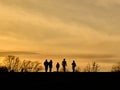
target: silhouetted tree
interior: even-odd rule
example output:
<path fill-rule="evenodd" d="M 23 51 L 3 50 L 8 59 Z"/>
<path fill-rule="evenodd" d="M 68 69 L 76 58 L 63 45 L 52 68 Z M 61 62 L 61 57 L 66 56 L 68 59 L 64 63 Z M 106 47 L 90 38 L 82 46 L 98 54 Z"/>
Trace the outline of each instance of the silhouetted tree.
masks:
<path fill-rule="evenodd" d="M 84 68 L 84 72 L 96 72 L 100 71 L 100 67 L 96 62 L 92 62 L 90 65 L 90 63 Z"/>
<path fill-rule="evenodd" d="M 21 65 L 20 68 L 20 72 L 40 72 L 38 71 L 42 70 L 42 68 L 41 63 L 40 63 L 36 61 L 35 62 L 29 61 L 24 60 Z"/>
<path fill-rule="evenodd" d="M 20 68 L 20 72 L 29 72 L 29 66 L 31 62 L 32 61 L 28 61 L 24 60 L 21 65 Z"/>
<path fill-rule="evenodd" d="M 5 58 L 4 63 L 6 67 L 7 67 L 9 72 L 12 71 L 18 72 L 18 70 L 20 63 L 19 57 L 11 56 L 9 56 Z"/>
<path fill-rule="evenodd" d="M 31 71 L 34 72 L 38 72 L 44 68 L 40 65 L 42 64 L 40 63 L 36 61 L 37 62 L 33 62 L 33 64 L 31 66 Z"/>
<path fill-rule="evenodd" d="M 43 69 L 42 68 L 42 67 L 40 63 L 39 62 L 35 62 L 26 60 L 21 61 L 19 58 L 20 57 L 11 56 L 7 56 L 9 57 L 6 57 L 4 61 L 5 67 L 7 67 L 9 73 L 10 72 L 38 72 Z"/>
<path fill-rule="evenodd" d="M 112 66 L 111 72 L 120 72 L 120 62 L 118 62 L 118 63 Z"/>

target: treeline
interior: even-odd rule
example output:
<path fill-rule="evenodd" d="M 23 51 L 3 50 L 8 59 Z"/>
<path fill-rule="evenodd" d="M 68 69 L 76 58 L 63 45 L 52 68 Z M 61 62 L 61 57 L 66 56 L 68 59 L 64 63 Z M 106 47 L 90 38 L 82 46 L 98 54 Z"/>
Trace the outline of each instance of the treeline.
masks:
<path fill-rule="evenodd" d="M 3 62 L 4 66 L 1 66 L 0 68 L 0 72 L 38 72 L 42 70 L 43 69 L 40 62 L 36 61 L 23 60 L 23 61 L 18 58 L 20 57 L 12 56 L 8 56 L 8 58 L 7 56 Z"/>
<path fill-rule="evenodd" d="M 40 72 L 44 70 L 46 72 L 45 68 L 41 65 L 43 64 L 37 61 L 24 60 L 20 60 L 19 57 L 13 56 L 7 56 L 3 62 L 4 66 L 1 65 L 0 68 L 0 72 Z M 80 67 L 78 66 L 74 68 L 74 72 L 101 72 L 103 71 L 100 71 L 100 65 L 94 61 L 86 65 L 84 69 L 82 70 L 84 71 L 82 71 Z M 120 62 L 117 63 L 111 67 L 111 72 L 120 72 Z M 65 72 L 64 68 L 65 67 L 61 68 L 59 72 Z M 66 72 L 70 72 L 67 68 L 66 71 Z M 58 68 L 56 68 L 56 72 L 58 72 Z"/>

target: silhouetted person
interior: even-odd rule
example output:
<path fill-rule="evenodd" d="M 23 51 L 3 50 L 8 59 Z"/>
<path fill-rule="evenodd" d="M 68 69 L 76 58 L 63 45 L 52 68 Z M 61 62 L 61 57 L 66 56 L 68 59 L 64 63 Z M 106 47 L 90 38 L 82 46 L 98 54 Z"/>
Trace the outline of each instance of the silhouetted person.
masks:
<path fill-rule="evenodd" d="M 73 60 L 72 65 L 72 69 L 74 73 L 75 71 L 76 64 L 74 60 Z"/>
<path fill-rule="evenodd" d="M 45 68 L 45 72 L 49 71 L 48 70 L 48 68 L 49 62 L 47 60 L 47 58 L 44 63 Z"/>
<path fill-rule="evenodd" d="M 56 66 L 57 72 L 59 72 L 60 64 L 57 62 Z"/>
<path fill-rule="evenodd" d="M 64 72 L 66 72 L 66 69 L 67 63 L 65 59 L 63 59 L 62 64 Z"/>
<path fill-rule="evenodd" d="M 49 65 L 49 71 L 52 72 L 52 70 L 53 64 L 52 66 L 53 62 L 54 61 L 50 60 Z"/>

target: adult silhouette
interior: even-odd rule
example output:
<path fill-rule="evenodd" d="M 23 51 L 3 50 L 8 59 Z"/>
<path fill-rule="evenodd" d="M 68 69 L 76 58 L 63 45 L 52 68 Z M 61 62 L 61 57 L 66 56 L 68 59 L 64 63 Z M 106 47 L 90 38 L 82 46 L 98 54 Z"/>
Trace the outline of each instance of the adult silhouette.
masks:
<path fill-rule="evenodd" d="M 76 63 L 73 59 L 72 65 L 72 69 L 74 73 L 75 71 Z"/>
<path fill-rule="evenodd" d="M 62 64 L 64 72 L 66 72 L 66 69 L 67 63 L 65 59 L 65 57 L 62 62 Z"/>
<path fill-rule="evenodd" d="M 50 60 L 49 65 L 49 71 L 52 72 L 53 62 L 54 61 Z"/>
<path fill-rule="evenodd" d="M 60 64 L 57 62 L 56 66 L 57 72 L 59 72 Z"/>
<path fill-rule="evenodd" d="M 48 71 L 48 67 L 49 63 L 47 60 L 47 58 L 44 63 L 45 71 L 46 73 Z"/>

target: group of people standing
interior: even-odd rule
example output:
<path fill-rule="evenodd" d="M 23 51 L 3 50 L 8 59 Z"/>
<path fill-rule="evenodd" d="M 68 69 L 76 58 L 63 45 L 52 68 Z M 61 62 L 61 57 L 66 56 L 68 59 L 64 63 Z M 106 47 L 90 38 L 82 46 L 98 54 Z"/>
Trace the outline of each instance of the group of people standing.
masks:
<path fill-rule="evenodd" d="M 51 60 L 48 62 L 47 58 L 44 63 L 45 71 L 46 72 L 48 72 L 48 68 L 50 73 L 51 72 L 52 72 L 53 65 L 53 61 Z M 65 59 L 66 58 L 64 58 L 61 64 L 62 64 L 63 70 L 65 73 L 66 71 L 66 69 L 67 63 Z M 71 63 L 72 67 L 72 71 L 75 72 L 76 63 L 73 59 L 72 65 Z M 60 66 L 59 62 L 57 62 L 56 65 L 56 71 L 59 72 Z"/>

